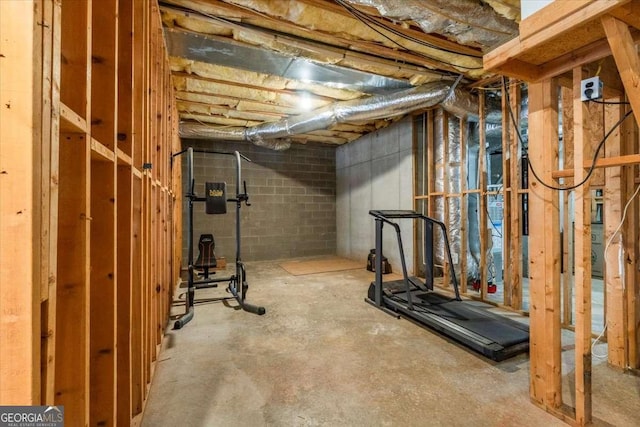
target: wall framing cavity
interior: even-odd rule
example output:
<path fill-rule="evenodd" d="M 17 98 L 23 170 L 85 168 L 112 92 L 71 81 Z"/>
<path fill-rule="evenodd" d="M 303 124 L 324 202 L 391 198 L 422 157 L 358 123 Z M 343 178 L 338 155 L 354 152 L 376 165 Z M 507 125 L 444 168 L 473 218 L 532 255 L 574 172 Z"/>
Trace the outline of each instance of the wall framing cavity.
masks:
<path fill-rule="evenodd" d="M 168 315 L 174 285 L 179 274 L 180 251 L 174 243 L 174 233 L 180 234 L 179 203 L 174 203 L 180 196 L 180 168 L 170 168 L 170 153 L 179 149 L 177 113 L 157 2 L 153 0 L 122 1 L 10 0 L 0 2 L 2 38 L 2 79 L 22 84 L 14 89 L 2 86 L 2 105 L 13 104 L 11 109 L 2 108 L 2 123 L 12 123 L 2 127 L 2 172 L 0 204 L 2 208 L 2 239 L 0 288 L 3 340 L 0 346 L 0 400 L 5 404 L 28 405 L 64 405 L 67 426 L 139 424 Z M 20 211 L 18 227 L 3 221 Z M 18 322 L 7 315 L 11 311 L 20 312 Z M 18 133 L 4 134 L 6 128 L 19 129 Z"/>

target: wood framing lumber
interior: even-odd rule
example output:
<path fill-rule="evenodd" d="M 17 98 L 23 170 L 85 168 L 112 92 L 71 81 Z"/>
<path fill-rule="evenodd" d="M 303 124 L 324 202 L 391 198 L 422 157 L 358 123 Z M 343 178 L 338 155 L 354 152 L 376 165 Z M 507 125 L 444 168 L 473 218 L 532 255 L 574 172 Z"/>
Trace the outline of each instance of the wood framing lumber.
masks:
<path fill-rule="evenodd" d="M 605 15 L 601 19 L 609 44 L 628 98 L 634 112 L 636 122 L 640 122 L 640 59 L 627 24 L 609 15 Z"/>
<path fill-rule="evenodd" d="M 560 311 L 559 218 L 558 196 L 556 191 L 546 188 L 530 174 L 529 211 L 529 228 L 537 231 L 531 234 L 529 239 L 530 259 L 529 279 L 530 287 L 530 318 L 531 398 L 540 405 L 551 410 L 559 408 L 562 404 L 561 381 Z M 557 85 L 552 79 L 539 83 L 531 84 L 529 88 L 529 160 L 545 183 L 552 182 L 551 172 L 558 163 L 558 110 Z"/>
<path fill-rule="evenodd" d="M 575 235 L 574 239 L 575 263 L 575 366 L 575 402 L 576 422 L 580 425 L 590 424 L 592 417 L 592 390 L 591 375 L 592 371 L 591 352 L 591 321 L 592 309 L 591 302 L 592 288 L 591 279 L 592 275 L 591 256 L 591 192 L 588 183 L 577 188 L 574 193 L 575 201 Z M 574 120 L 574 182 L 581 182 L 587 173 L 583 166 L 586 160 L 592 157 L 592 145 L 591 136 L 588 130 L 588 121 L 590 117 L 588 105 L 581 101 L 580 87 L 583 76 L 581 67 L 576 67 L 573 72 Z"/>

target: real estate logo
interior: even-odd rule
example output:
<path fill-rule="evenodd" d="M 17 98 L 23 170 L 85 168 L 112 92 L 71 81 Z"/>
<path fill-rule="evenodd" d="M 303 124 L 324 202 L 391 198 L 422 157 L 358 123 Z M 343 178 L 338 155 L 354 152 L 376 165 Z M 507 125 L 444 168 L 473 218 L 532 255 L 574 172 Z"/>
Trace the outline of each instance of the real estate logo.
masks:
<path fill-rule="evenodd" d="M 64 427 L 64 406 L 0 406 L 0 427 Z"/>

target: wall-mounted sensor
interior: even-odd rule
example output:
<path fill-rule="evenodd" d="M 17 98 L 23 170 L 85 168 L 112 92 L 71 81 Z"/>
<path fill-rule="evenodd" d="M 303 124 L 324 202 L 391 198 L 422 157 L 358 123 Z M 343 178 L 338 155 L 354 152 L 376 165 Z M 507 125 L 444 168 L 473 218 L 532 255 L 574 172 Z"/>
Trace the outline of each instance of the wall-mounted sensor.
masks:
<path fill-rule="evenodd" d="M 600 78 L 596 76 L 588 79 L 582 80 L 581 85 L 581 101 L 587 101 L 602 98 L 603 87 L 603 83 Z"/>

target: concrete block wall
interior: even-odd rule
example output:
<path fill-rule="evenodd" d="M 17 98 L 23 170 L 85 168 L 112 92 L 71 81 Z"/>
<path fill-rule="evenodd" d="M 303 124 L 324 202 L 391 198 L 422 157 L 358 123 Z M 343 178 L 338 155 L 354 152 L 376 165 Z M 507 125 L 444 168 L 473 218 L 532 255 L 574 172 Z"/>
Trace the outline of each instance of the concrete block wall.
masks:
<path fill-rule="evenodd" d="M 253 162 L 242 161 L 242 175 L 247 184 L 250 206 L 241 208 L 242 259 L 246 261 L 269 260 L 330 254 L 336 254 L 336 197 L 335 148 L 328 146 L 294 145 L 288 150 L 279 152 L 256 146 L 250 143 L 237 143 L 188 140 L 183 142 L 184 147 L 190 146 L 226 152 L 238 151 L 248 157 Z M 227 203 L 227 215 L 205 215 L 203 203 L 196 203 L 194 213 L 194 258 L 198 256 L 197 243 L 200 234 L 213 233 L 216 242 L 215 255 L 226 257 L 228 262 L 235 260 L 235 203 Z M 235 196 L 235 159 L 231 156 L 194 153 L 196 193 L 203 196 L 205 182 L 227 182 L 227 199 Z M 185 266 L 187 261 L 186 228 L 187 210 L 185 202 L 183 252 Z M 182 174 L 186 181 L 186 168 Z"/>
<path fill-rule="evenodd" d="M 365 136 L 351 143 L 336 148 L 336 178 L 337 254 L 352 259 L 365 261 L 371 249 L 375 247 L 375 229 L 373 217 L 368 214 L 371 209 L 413 209 L 413 132 L 412 119 L 408 117 L 388 127 Z M 386 226 L 383 252 L 390 261 L 395 272 L 401 272 L 401 263 L 398 251 L 397 240 L 393 228 Z M 402 220 L 401 225 L 403 243 L 408 270 L 411 274 L 413 270 L 413 220 Z"/>

